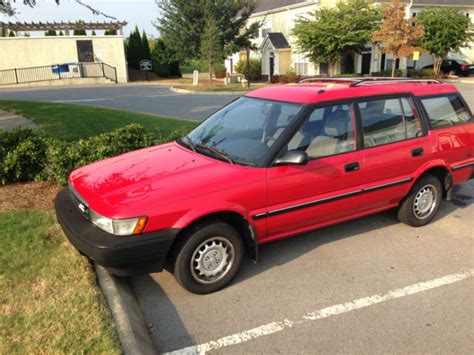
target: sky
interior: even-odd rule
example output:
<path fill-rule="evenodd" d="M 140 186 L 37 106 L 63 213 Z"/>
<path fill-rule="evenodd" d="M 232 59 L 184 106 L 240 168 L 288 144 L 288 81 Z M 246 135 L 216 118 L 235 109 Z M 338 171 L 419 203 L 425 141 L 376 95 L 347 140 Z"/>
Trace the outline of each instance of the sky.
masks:
<path fill-rule="evenodd" d="M 19 21 L 24 22 L 46 22 L 75 21 L 80 20 L 98 22 L 113 21 L 105 17 L 93 15 L 91 11 L 72 0 L 61 0 L 60 5 L 56 5 L 55 0 L 37 0 L 37 5 L 33 8 L 24 5 L 22 0 L 17 0 L 15 4 L 18 14 L 13 17 L 9 17 L 0 15 L 0 21 L 9 22 L 15 22 Z M 145 30 L 147 34 L 152 36 L 157 37 L 158 33 L 152 23 L 158 18 L 159 14 L 158 8 L 154 0 L 81 0 L 84 2 L 101 11 L 122 21 L 128 22 L 128 24 L 124 29 L 124 33 L 127 37 L 137 24 L 140 30 Z"/>

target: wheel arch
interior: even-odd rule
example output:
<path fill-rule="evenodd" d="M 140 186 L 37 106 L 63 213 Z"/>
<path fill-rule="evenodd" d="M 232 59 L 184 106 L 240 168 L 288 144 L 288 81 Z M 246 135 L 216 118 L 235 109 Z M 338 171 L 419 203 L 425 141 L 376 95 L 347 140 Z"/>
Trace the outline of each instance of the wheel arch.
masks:
<path fill-rule="evenodd" d="M 442 185 L 443 193 L 443 197 L 450 201 L 451 198 L 453 182 L 453 178 L 452 173 L 448 166 L 444 164 L 438 164 L 431 166 L 427 167 L 421 171 L 413 181 L 412 186 L 418 181 L 422 178 L 427 175 L 431 175 L 437 177 Z"/>
<path fill-rule="evenodd" d="M 174 259 L 186 240 L 186 232 L 194 228 L 196 228 L 201 224 L 213 221 L 221 221 L 227 223 L 236 229 L 242 237 L 246 249 L 251 253 L 252 259 L 256 262 L 258 258 L 258 243 L 257 234 L 255 228 L 243 214 L 230 210 L 223 210 L 209 213 L 198 217 L 188 222 L 186 226 L 181 229 L 172 245 L 167 258 L 167 269 L 171 266 Z"/>

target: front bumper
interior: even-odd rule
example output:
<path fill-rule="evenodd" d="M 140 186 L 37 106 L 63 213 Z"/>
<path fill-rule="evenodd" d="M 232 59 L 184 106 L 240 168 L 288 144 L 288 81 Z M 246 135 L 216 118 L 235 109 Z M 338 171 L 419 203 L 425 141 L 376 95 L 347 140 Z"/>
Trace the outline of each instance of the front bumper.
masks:
<path fill-rule="evenodd" d="M 55 208 L 58 221 L 69 240 L 80 253 L 88 257 L 98 264 L 105 267 L 111 272 L 117 275 L 125 276 L 162 271 L 165 260 L 180 229 L 171 229 L 131 236 L 115 236 L 103 231 L 96 227 L 82 215 L 72 202 L 68 189 L 62 189 L 55 198 Z"/>

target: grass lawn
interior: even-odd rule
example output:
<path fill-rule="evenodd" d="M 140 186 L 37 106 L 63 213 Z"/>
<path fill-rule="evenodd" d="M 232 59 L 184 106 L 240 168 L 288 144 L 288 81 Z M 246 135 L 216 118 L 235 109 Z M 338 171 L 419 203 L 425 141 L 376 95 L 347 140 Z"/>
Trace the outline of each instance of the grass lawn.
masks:
<path fill-rule="evenodd" d="M 162 135 L 165 136 L 176 130 L 187 132 L 196 126 L 197 122 L 162 117 L 153 115 L 132 112 L 120 110 L 76 105 L 41 102 L 19 101 L 4 101 L 0 100 L 0 109 L 18 114 L 30 119 L 46 132 L 49 135 L 67 140 L 76 140 L 81 138 L 85 138 L 107 132 L 133 123 L 142 125 L 149 131 L 155 133 L 156 136 Z"/>
<path fill-rule="evenodd" d="M 113 325 L 110 313 L 95 281 L 95 276 L 88 261 L 79 255 L 67 241 L 55 220 L 54 212 L 29 209 L 13 211 L 0 211 L 0 354 L 25 353 L 100 353 L 121 354 L 121 349 Z"/>

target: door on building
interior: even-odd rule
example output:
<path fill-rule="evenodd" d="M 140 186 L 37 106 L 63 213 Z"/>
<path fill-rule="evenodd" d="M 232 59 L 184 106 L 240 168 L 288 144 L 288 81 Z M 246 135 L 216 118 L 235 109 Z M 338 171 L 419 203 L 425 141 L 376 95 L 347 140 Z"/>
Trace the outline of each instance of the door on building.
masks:
<path fill-rule="evenodd" d="M 274 73 L 274 58 L 273 54 L 270 54 L 269 61 L 269 81 L 271 81 L 273 77 Z"/>
<path fill-rule="evenodd" d="M 371 53 L 363 53 L 362 56 L 362 63 L 361 74 L 370 74 L 371 59 L 372 55 Z"/>
<path fill-rule="evenodd" d="M 329 67 L 328 63 L 322 62 L 320 62 L 319 67 L 320 75 L 327 75 L 329 72 Z"/>
<path fill-rule="evenodd" d="M 94 58 L 93 45 L 91 40 L 78 40 L 77 43 L 78 61 L 81 62 L 94 62 Z"/>
<path fill-rule="evenodd" d="M 382 53 L 381 60 L 381 66 L 380 70 L 381 72 L 385 71 L 386 63 L 386 53 Z"/>

